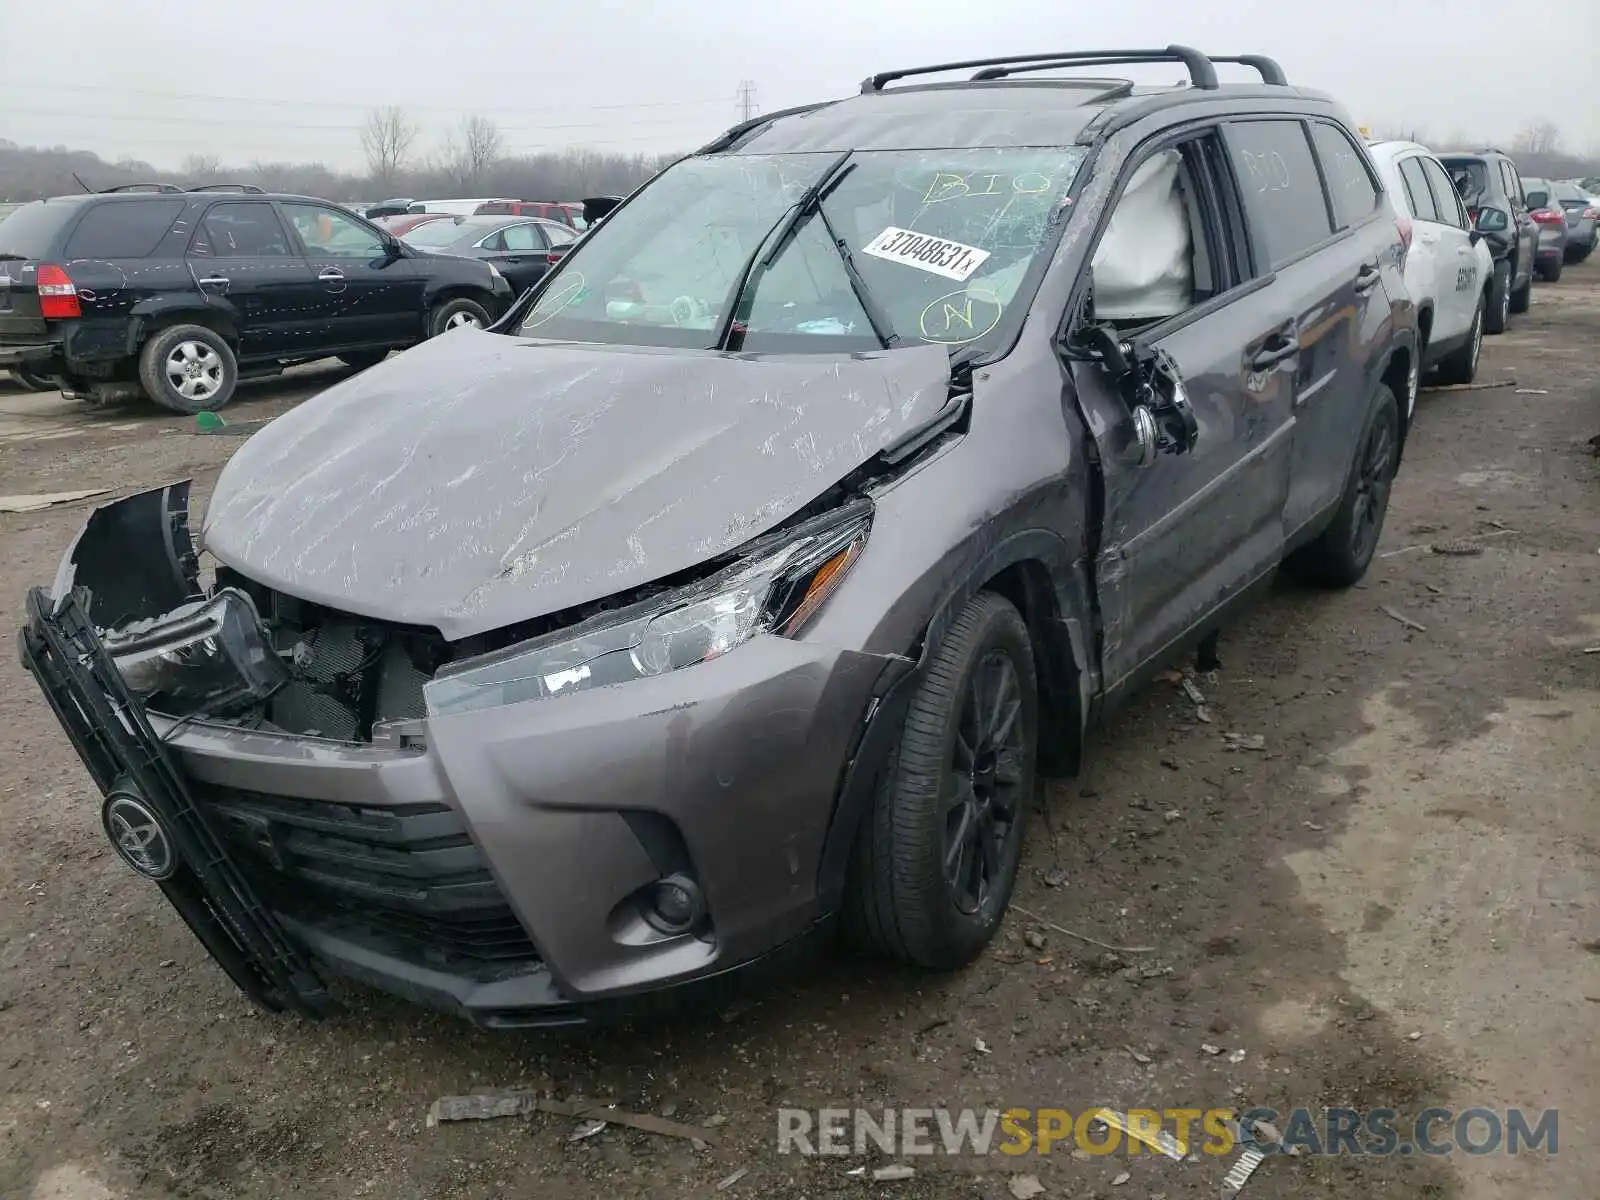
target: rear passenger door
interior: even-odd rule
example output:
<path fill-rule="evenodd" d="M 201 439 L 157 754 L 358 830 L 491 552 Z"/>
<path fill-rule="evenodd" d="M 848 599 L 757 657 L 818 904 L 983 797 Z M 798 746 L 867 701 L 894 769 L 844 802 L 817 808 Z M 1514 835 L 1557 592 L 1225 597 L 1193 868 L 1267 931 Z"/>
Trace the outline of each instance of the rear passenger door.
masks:
<path fill-rule="evenodd" d="M 1437 295 L 1438 313 L 1435 318 L 1431 340 L 1442 351 L 1448 345 L 1460 345 L 1471 331 L 1485 281 L 1480 275 L 1480 261 L 1463 202 L 1443 166 L 1430 156 L 1423 155 L 1413 160 L 1429 186 L 1436 211 L 1441 273 Z"/>
<path fill-rule="evenodd" d="M 241 360 L 292 356 L 311 332 L 318 295 L 310 268 L 294 246 L 273 205 L 269 201 L 231 200 L 213 204 L 201 216 L 187 250 L 187 263 L 196 284 L 211 305 L 231 315 L 239 336 L 238 353 Z"/>
<path fill-rule="evenodd" d="M 1169 354 L 1184 382 L 1199 432 L 1192 452 L 1159 455 L 1146 466 L 1138 460 L 1130 415 L 1102 364 L 1076 359 L 1070 363 L 1077 400 L 1097 444 L 1106 490 L 1096 573 L 1103 628 L 1101 658 L 1107 692 L 1119 694 L 1200 632 L 1213 614 L 1273 571 L 1280 559 L 1292 420 L 1286 364 L 1260 367 L 1258 387 L 1247 391 L 1245 341 L 1258 353 L 1272 352 L 1282 321 L 1267 290 L 1252 281 L 1239 200 L 1216 128 L 1205 126 L 1136 150 L 1092 253 L 1092 319 Z"/>
<path fill-rule="evenodd" d="M 1301 118 L 1232 119 L 1223 126 L 1230 157 L 1244 197 L 1257 269 L 1269 282 L 1267 290 L 1278 324 L 1248 347 L 1246 391 L 1255 396 L 1280 387 L 1287 392 L 1294 419 L 1288 494 L 1282 517 L 1282 536 L 1287 547 L 1310 534 L 1341 497 L 1366 412 L 1369 386 L 1362 349 L 1368 338 L 1369 301 L 1376 292 L 1383 321 L 1389 315 L 1379 259 L 1354 231 L 1367 221 L 1381 219 L 1379 189 L 1365 156 L 1336 126 L 1319 133 L 1329 165 L 1324 169 L 1313 149 L 1312 132 Z"/>

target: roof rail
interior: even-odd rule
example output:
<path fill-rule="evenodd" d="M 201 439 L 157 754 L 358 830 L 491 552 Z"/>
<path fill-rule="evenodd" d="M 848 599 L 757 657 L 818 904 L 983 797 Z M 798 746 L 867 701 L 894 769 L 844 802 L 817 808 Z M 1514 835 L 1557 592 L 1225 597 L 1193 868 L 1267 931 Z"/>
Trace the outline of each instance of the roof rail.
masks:
<path fill-rule="evenodd" d="M 1111 65 L 1145 63 L 1182 62 L 1188 70 L 1192 87 L 1211 90 L 1218 87 L 1218 79 L 1212 62 L 1206 55 L 1190 47 L 1173 44 L 1162 49 L 1083 51 L 1023 55 L 962 61 L 884 72 L 868 77 L 861 85 L 861 94 L 880 93 L 886 83 L 912 76 L 975 68 L 1001 67 L 1033 63 L 1048 64 L 1053 67 L 1072 65 Z"/>
<path fill-rule="evenodd" d="M 1254 69 L 1260 74 L 1263 83 L 1275 86 L 1287 86 L 1288 80 L 1281 66 L 1273 58 L 1257 55 L 1240 55 L 1238 56 L 1211 56 L 1211 62 L 1242 65 Z"/>
<path fill-rule="evenodd" d="M 255 185 L 238 183 L 215 183 L 213 184 L 199 185 L 186 189 L 190 192 L 235 191 L 247 194 L 264 194 L 263 188 Z"/>
<path fill-rule="evenodd" d="M 133 183 L 118 185 L 102 190 L 102 194 L 107 194 L 140 191 L 145 191 L 169 194 L 181 194 L 182 189 L 170 183 L 152 183 Z"/>
<path fill-rule="evenodd" d="M 984 68 L 971 76 L 971 82 L 988 81 L 1002 79 L 1017 74 L 1097 64 L 1092 62 L 1076 61 L 1051 61 L 1039 63 L 1010 66 L 996 66 Z M 1095 96 L 1094 100 L 1109 99 L 1128 94 L 1134 85 L 1134 81 L 1120 78 L 1100 77 L 1068 77 L 1060 82 L 1076 86 L 1105 88 L 1104 95 Z"/>
<path fill-rule="evenodd" d="M 765 124 L 783 117 L 801 115 L 825 107 L 835 101 L 822 101 L 783 109 L 759 115 L 737 124 L 694 152 L 698 155 L 718 152 L 726 149 L 745 134 Z"/>

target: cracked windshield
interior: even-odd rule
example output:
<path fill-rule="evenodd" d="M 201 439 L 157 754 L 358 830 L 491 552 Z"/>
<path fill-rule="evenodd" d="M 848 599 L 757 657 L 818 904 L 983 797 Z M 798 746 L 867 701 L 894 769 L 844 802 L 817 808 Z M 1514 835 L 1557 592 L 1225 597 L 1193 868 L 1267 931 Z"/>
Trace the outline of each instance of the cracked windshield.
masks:
<path fill-rule="evenodd" d="M 920 341 L 956 346 L 996 344 L 1024 311 L 1033 286 L 1028 267 L 1054 244 L 1050 235 L 1067 211 L 1062 201 L 1084 156 L 1080 148 L 861 152 L 842 160 L 823 154 L 709 157 L 677 164 L 620 210 L 556 272 L 520 327 L 523 335 L 592 342 L 777 352 L 852 351 Z"/>

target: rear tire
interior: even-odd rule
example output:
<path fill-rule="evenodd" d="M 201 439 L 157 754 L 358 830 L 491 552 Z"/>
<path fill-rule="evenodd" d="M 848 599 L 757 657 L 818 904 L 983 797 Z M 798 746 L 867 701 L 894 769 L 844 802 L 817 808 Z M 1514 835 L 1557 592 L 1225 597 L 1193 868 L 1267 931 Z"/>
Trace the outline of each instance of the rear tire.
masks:
<path fill-rule="evenodd" d="M 1533 278 L 1531 274 L 1528 281 L 1520 287 L 1512 290 L 1509 296 L 1509 312 L 1513 314 L 1524 314 L 1528 312 L 1531 302 L 1531 294 L 1533 283 Z"/>
<path fill-rule="evenodd" d="M 230 401 L 238 382 L 237 360 L 226 340 L 213 329 L 197 325 L 177 325 L 159 331 L 146 342 L 140 353 L 139 368 L 140 382 L 151 400 L 169 410 L 188 415 L 221 409 Z"/>
<path fill-rule="evenodd" d="M 844 909 L 845 927 L 857 945 L 925 969 L 953 970 L 972 962 L 992 940 L 1009 905 L 1034 797 L 1039 709 L 1032 643 L 1026 624 L 1012 603 L 995 593 L 982 592 L 969 601 L 934 652 L 928 673 L 910 702 L 899 744 L 890 756 L 856 840 Z"/>
<path fill-rule="evenodd" d="M 1474 315 L 1467 342 L 1440 362 L 1437 367 L 1437 381 L 1443 384 L 1453 386 L 1469 384 L 1474 380 L 1480 358 L 1485 319 L 1484 302 L 1480 300 Z"/>
<path fill-rule="evenodd" d="M 455 298 L 446 301 L 434 308 L 430 314 L 428 325 L 428 336 L 432 337 L 462 326 L 485 328 L 491 323 L 487 310 L 478 302 L 464 298 Z"/>
<path fill-rule="evenodd" d="M 1378 384 L 1339 508 L 1329 526 L 1312 542 L 1285 559 L 1285 570 L 1302 582 L 1325 588 L 1347 588 L 1360 581 L 1367 571 L 1380 538 L 1400 449 L 1399 407 L 1389 386 Z"/>
<path fill-rule="evenodd" d="M 1561 279 L 1564 268 L 1564 261 L 1558 260 L 1551 262 L 1547 262 L 1539 265 L 1538 270 L 1539 277 L 1543 282 L 1552 283 L 1557 282 Z"/>
<path fill-rule="evenodd" d="M 1484 334 L 1497 335 L 1504 332 L 1507 326 L 1510 307 L 1510 290 L 1511 268 L 1508 261 L 1494 263 L 1485 306 Z"/>

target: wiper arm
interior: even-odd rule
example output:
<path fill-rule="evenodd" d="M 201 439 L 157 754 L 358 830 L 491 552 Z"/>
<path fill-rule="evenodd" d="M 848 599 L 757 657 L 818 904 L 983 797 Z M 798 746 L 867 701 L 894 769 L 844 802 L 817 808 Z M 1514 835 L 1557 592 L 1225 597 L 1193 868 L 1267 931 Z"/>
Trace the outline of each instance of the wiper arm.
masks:
<path fill-rule="evenodd" d="M 846 166 L 854 151 L 846 151 L 837 156 L 785 214 L 756 248 L 742 268 L 730 295 L 727 316 L 715 345 L 719 349 L 733 349 L 729 344 L 737 328 L 747 320 L 760 277 L 770 268 L 812 210 L 847 174 Z"/>
<path fill-rule="evenodd" d="M 866 316 L 881 346 L 887 349 L 899 344 L 900 339 L 893 327 L 891 320 L 860 273 L 849 245 L 838 233 L 823 206 L 820 194 L 815 205 L 815 213 L 836 248 L 852 289 Z"/>

